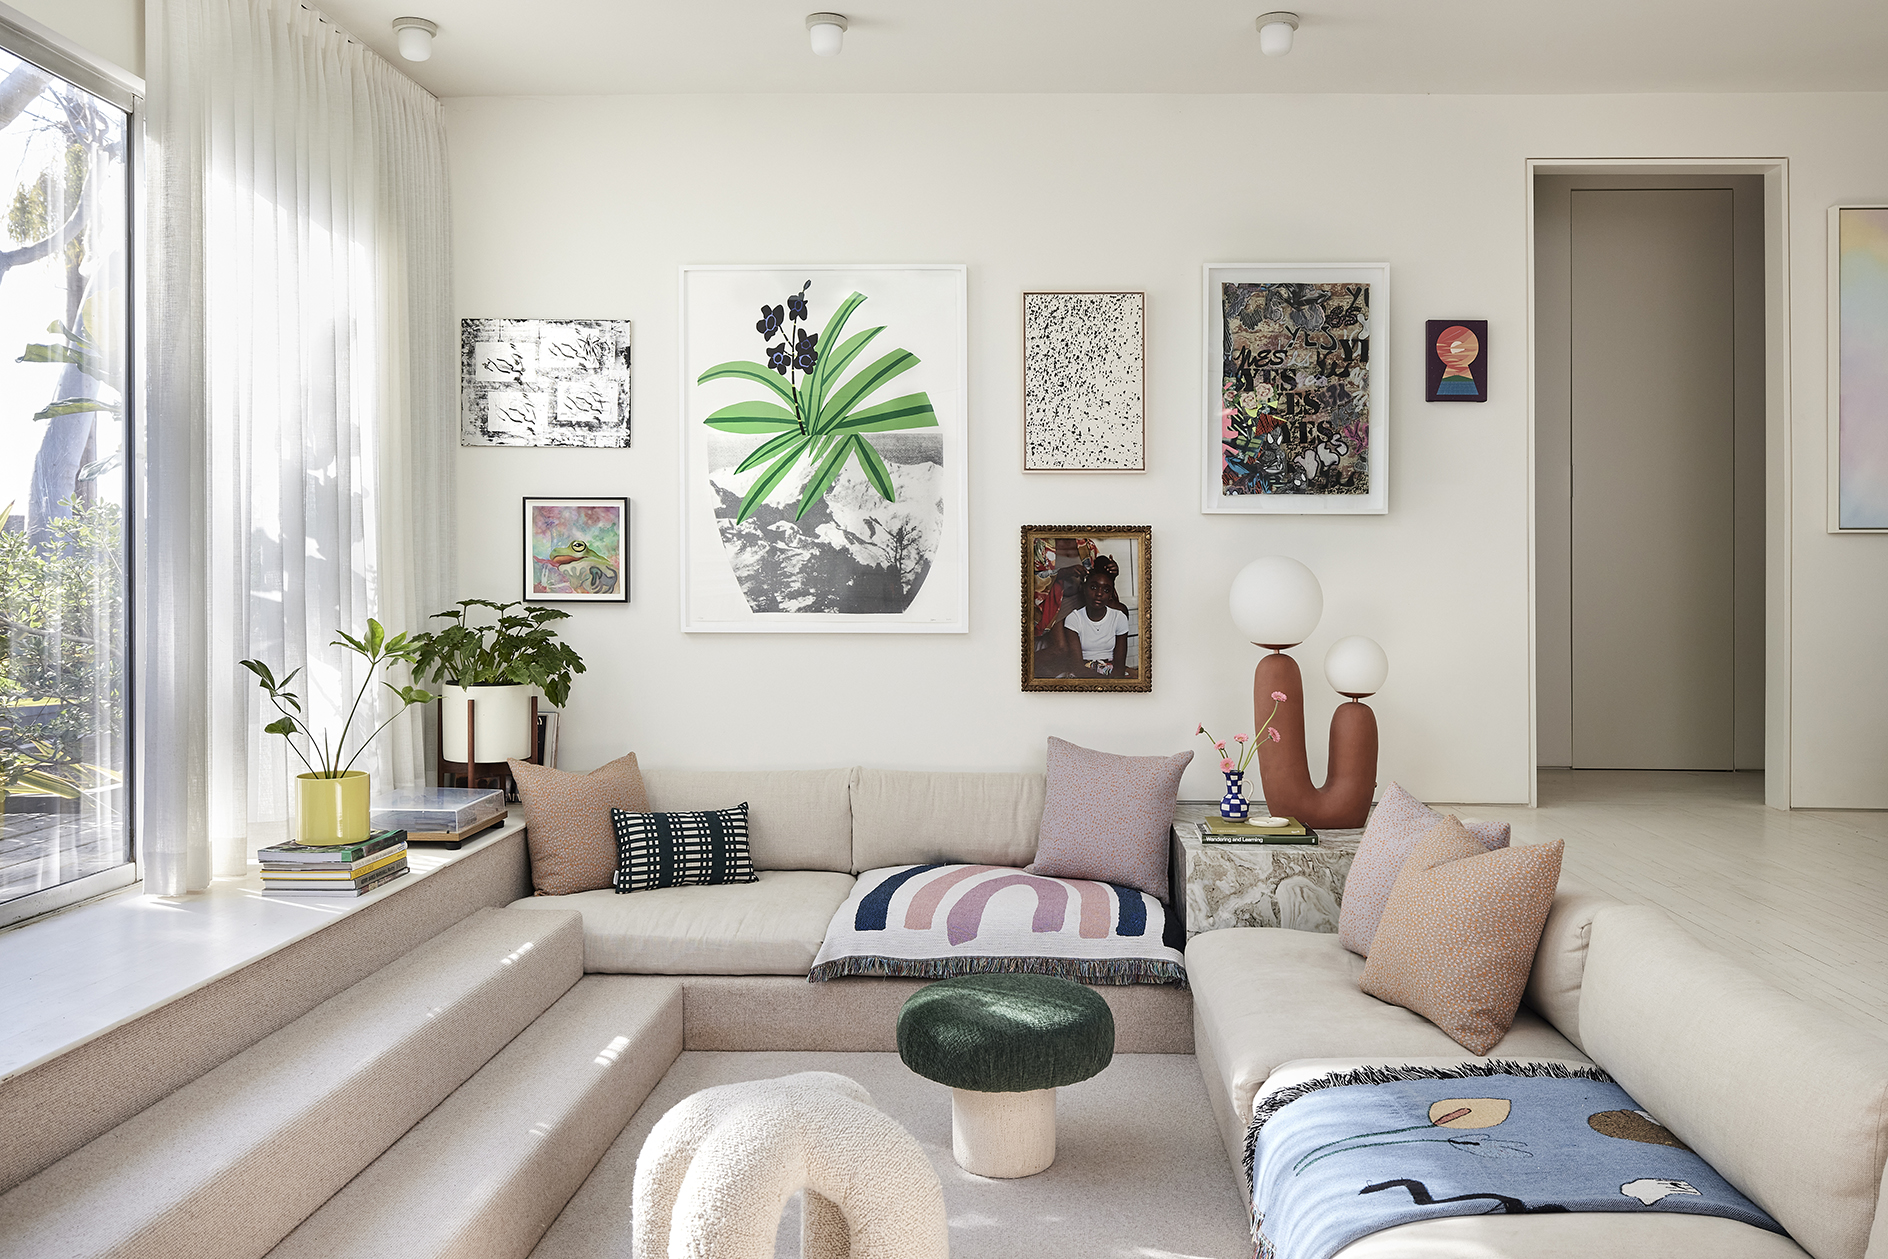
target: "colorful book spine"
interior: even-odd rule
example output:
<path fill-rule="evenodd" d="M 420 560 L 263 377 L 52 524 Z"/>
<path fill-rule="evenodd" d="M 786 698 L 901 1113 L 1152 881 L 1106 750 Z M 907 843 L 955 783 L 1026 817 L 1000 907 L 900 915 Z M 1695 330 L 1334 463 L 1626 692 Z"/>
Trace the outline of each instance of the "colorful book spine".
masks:
<path fill-rule="evenodd" d="M 353 865 L 319 866 L 284 863 L 275 865 L 265 863 L 262 868 L 262 878 L 265 884 L 292 879 L 311 880 L 323 882 L 346 882 L 362 880 L 395 863 L 405 865 L 407 848 L 403 845 L 369 857 Z"/>
<path fill-rule="evenodd" d="M 407 836 L 403 830 L 391 829 L 376 832 L 360 844 L 328 846 L 303 845 L 292 841 L 258 849 L 258 860 L 265 864 L 296 863 L 332 864 L 357 862 L 396 844 L 404 844 Z"/>
<path fill-rule="evenodd" d="M 408 868 L 403 862 L 386 868 L 364 880 L 331 882 L 308 880 L 266 883 L 263 890 L 263 896 L 314 896 L 355 897 L 376 889 L 408 873 Z"/>

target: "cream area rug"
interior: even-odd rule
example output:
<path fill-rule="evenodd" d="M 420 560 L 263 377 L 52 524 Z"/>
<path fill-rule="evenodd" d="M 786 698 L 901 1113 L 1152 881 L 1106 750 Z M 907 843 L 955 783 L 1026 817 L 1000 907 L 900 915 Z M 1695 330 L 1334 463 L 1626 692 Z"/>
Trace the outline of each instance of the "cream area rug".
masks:
<path fill-rule="evenodd" d="M 989 1180 L 965 1173 L 952 1158 L 949 1090 L 910 1072 L 894 1053 L 684 1052 L 534 1251 L 532 1259 L 632 1259 L 631 1195 L 637 1155 L 652 1126 L 677 1102 L 701 1088 L 804 1071 L 841 1072 L 867 1087 L 876 1105 L 916 1135 L 943 1182 L 953 1259 L 1245 1259 L 1252 1247 L 1232 1170 L 1213 1121 L 1195 1060 L 1191 1055 L 1120 1055 L 1098 1076 L 1059 1091 L 1057 1158 L 1048 1171 L 1020 1180 Z M 793 1259 L 799 1255 L 799 1203 L 796 1196 L 783 1217 L 776 1256 Z"/>

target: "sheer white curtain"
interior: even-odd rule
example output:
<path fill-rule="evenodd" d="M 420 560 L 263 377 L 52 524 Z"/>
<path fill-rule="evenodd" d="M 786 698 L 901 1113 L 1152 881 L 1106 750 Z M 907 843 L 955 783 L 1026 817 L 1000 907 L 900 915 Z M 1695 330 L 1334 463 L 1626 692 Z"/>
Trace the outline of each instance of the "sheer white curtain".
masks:
<path fill-rule="evenodd" d="M 359 635 L 372 616 L 394 631 L 416 629 L 451 600 L 452 457 L 456 443 L 456 342 L 450 302 L 449 216 L 443 119 L 438 101 L 297 0 L 151 0 L 146 7 L 150 220 L 144 677 L 143 853 L 147 891 L 172 895 L 246 869 L 251 823 L 285 817 L 288 780 L 302 766 L 259 728 L 274 716 L 238 660 L 259 657 L 280 674 L 300 668 L 295 686 L 316 725 L 338 730 L 359 679 L 354 656 L 328 646 L 342 630 Z M 413 710 L 356 762 L 382 786 L 424 782 L 423 710 Z"/>

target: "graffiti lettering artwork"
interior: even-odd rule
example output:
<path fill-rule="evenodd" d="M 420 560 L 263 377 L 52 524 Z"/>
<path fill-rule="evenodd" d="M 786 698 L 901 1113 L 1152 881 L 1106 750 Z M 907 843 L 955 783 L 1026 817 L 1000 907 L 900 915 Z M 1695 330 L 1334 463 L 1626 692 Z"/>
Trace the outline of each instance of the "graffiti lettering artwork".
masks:
<path fill-rule="evenodd" d="M 1370 284 L 1362 282 L 1320 283 L 1223 282 L 1220 286 L 1223 323 L 1220 434 L 1220 486 L 1222 495 L 1366 495 L 1370 493 Z"/>

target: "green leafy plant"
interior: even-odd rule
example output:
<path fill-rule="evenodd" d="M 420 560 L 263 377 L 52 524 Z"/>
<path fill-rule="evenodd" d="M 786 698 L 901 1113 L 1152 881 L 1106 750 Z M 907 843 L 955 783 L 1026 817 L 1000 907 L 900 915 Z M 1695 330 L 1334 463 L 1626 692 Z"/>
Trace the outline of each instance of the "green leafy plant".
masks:
<path fill-rule="evenodd" d="M 343 776 L 379 733 L 413 705 L 431 702 L 436 697 L 421 688 L 382 682 L 401 702 L 401 708 L 361 741 L 344 765 L 341 760 L 357 713 L 379 669 L 398 663 L 413 663 L 419 648 L 404 632 L 388 639 L 380 623 L 370 618 L 365 638 L 356 638 L 343 632 L 330 646 L 346 647 L 367 661 L 362 679 L 339 737 L 331 745 L 325 727 L 318 741 L 307 721 L 299 696 L 286 689 L 300 670 L 294 670 L 278 681 L 269 666 L 257 660 L 242 659 L 241 665 L 252 672 L 276 709 L 283 715 L 263 728 L 266 734 L 282 735 L 310 773 L 326 779 Z M 305 739 L 316 761 L 303 754 L 295 739 L 298 735 Z"/>
<path fill-rule="evenodd" d="M 907 394 L 860 410 L 862 403 L 882 386 L 920 362 L 917 355 L 905 349 L 892 350 L 843 380 L 844 373 L 885 326 L 866 328 L 834 347 L 852 313 L 867 299 L 852 291 L 819 333 L 810 333 L 800 324 L 809 318 L 806 295 L 811 280 L 779 306 L 762 305 L 756 328 L 766 343 L 779 335 L 780 343 L 767 345 L 768 362 L 732 361 L 713 366 L 698 377 L 698 385 L 719 379 L 738 379 L 762 385 L 778 399 L 739 402 L 712 412 L 703 423 L 725 432 L 771 435 L 737 466 L 736 475 L 766 466 L 744 496 L 735 523 L 744 522 L 803 459 L 815 466 L 793 518 L 800 519 L 833 487 L 849 459 L 856 459 L 865 478 L 887 502 L 896 502 L 896 490 L 887 465 L 865 434 L 939 426 L 935 411 L 926 393 Z"/>
<path fill-rule="evenodd" d="M 549 623 L 570 617 L 562 610 L 513 602 L 502 604 L 480 599 L 458 600 L 457 609 L 434 614 L 433 619 L 449 619 L 453 624 L 439 631 L 423 631 L 412 638 L 415 676 L 462 687 L 514 684 L 538 686 L 553 706 L 561 709 L 566 704 L 573 677 L 587 670 L 576 650 L 559 641 Z M 477 625 L 470 620 L 473 608 L 487 608 L 495 615 L 493 624 Z"/>

